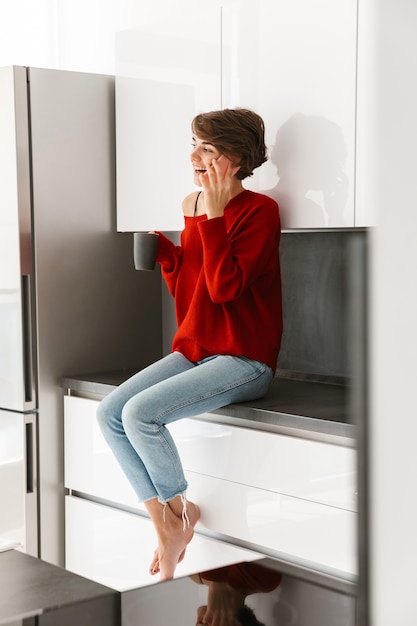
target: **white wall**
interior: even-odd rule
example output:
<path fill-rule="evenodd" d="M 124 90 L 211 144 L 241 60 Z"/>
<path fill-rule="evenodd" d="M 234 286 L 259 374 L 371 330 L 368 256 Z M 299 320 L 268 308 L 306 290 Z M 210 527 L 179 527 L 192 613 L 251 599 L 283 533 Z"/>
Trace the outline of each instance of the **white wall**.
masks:
<path fill-rule="evenodd" d="M 372 238 L 371 253 L 371 300 L 370 323 L 371 340 L 370 385 L 371 403 L 369 444 L 370 448 L 370 489 L 371 525 L 369 538 L 371 590 L 371 626 L 417 625 L 417 609 L 415 597 L 417 550 L 417 452 L 417 419 L 416 396 L 417 372 L 417 191 L 416 179 L 417 159 L 417 45 L 416 41 L 417 3 L 413 0 L 368 0 L 373 6 L 376 29 L 374 74 L 371 80 L 373 100 L 376 104 L 372 118 L 374 137 L 367 174 L 369 198 L 376 209 L 378 223 Z"/>

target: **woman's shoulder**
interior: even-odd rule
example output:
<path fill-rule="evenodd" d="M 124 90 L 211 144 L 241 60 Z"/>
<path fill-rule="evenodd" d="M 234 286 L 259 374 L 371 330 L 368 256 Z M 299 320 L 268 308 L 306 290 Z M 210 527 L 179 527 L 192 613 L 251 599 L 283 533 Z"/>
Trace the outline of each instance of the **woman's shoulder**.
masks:
<path fill-rule="evenodd" d="M 185 197 L 182 203 L 182 209 L 185 216 L 194 216 L 195 207 L 196 203 L 199 193 L 199 191 L 194 191 Z"/>
<path fill-rule="evenodd" d="M 246 189 L 236 200 L 236 206 L 240 212 L 247 215 L 248 219 L 258 219 L 262 216 L 267 219 L 271 219 L 273 221 L 279 218 L 279 206 L 275 199 L 265 194 Z"/>
<path fill-rule="evenodd" d="M 262 206 L 273 207 L 277 207 L 278 205 L 275 199 L 266 193 L 248 190 L 246 190 L 247 196 L 248 201 L 256 205 Z"/>

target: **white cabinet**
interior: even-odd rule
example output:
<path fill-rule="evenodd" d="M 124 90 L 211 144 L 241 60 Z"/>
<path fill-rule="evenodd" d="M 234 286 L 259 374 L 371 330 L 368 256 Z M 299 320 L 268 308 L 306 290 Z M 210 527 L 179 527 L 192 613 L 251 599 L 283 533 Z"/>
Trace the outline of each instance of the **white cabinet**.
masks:
<path fill-rule="evenodd" d="M 356 572 L 356 453 L 352 448 L 227 425 L 211 423 L 209 413 L 198 420 L 186 419 L 171 425 L 170 429 L 179 450 L 189 484 L 188 496 L 201 507 L 201 519 L 195 530 L 213 537 L 223 536 L 227 541 L 324 572 L 352 579 Z M 114 507 L 128 509 L 139 514 L 144 511 L 143 504 L 137 503 L 135 495 L 102 436 L 96 420 L 97 401 L 73 396 L 65 396 L 65 486 L 84 498 L 99 499 Z M 67 552 L 75 544 L 68 537 Z"/>
<path fill-rule="evenodd" d="M 136 515 L 76 497 L 66 496 L 66 515 L 67 569 L 121 592 L 121 626 L 136 626 L 143 623 L 147 626 L 159 626 L 163 624 L 195 624 L 197 607 L 207 603 L 207 588 L 190 581 L 188 575 L 243 561 L 254 561 L 262 555 L 197 534 L 187 548 L 187 556 L 177 567 L 175 581 L 155 586 L 159 578 L 148 574 L 148 567 L 153 555 L 155 539 L 150 521 Z M 335 614 L 340 625 L 354 626 L 355 602 L 354 597 L 284 575 L 280 587 L 269 594 L 253 594 L 247 604 L 255 609 L 257 617 L 264 623 L 276 623 L 289 624 L 289 615 L 296 616 L 298 626 L 317 624 L 334 624 Z"/>
<path fill-rule="evenodd" d="M 168 23 L 158 22 L 117 34 L 116 61 L 117 187 L 118 231 L 153 230 L 182 230 L 181 200 L 192 188 L 192 178 L 188 158 L 191 120 L 196 112 L 218 108 L 242 106 L 252 108 L 261 114 L 266 124 L 266 138 L 271 158 L 245 185 L 273 196 L 280 204 L 283 229 L 370 226 L 373 222 L 370 204 L 361 193 L 360 180 L 355 203 L 355 169 L 359 177 L 369 172 L 368 152 L 372 131 L 369 114 L 372 109 L 373 77 L 372 46 L 368 45 L 373 30 L 371 10 L 365 2 L 358 5 L 354 0 L 312 2 L 299 0 L 289 3 L 282 0 L 243 0 L 207 10 L 183 14 Z"/>
<path fill-rule="evenodd" d="M 74 496 L 67 496 L 65 505 L 66 537 L 66 569 L 117 590 L 124 591 L 159 582 L 159 577 L 150 575 L 149 568 L 157 543 L 155 532 L 149 519 L 136 514 Z M 242 561 L 251 561 L 261 557 L 261 554 L 196 534 L 187 548 L 187 557 L 176 568 L 176 577 L 184 576 Z"/>
<path fill-rule="evenodd" d="M 206 414 L 197 420 L 182 420 L 171 425 L 170 429 L 179 451 L 189 484 L 189 497 L 201 505 L 203 525 L 211 532 L 223 534 L 244 545 L 252 545 L 259 551 L 328 573 L 338 572 L 339 576 L 354 577 L 356 570 L 356 452 L 351 448 L 233 426 L 210 423 L 210 415 Z"/>
<path fill-rule="evenodd" d="M 200 9 L 196 12 L 190 11 L 168 21 L 142 25 L 130 31 L 122 31 L 116 35 L 116 132 L 117 174 L 117 231 L 141 231 L 154 230 L 177 231 L 183 229 L 183 215 L 181 205 L 183 198 L 193 190 L 193 175 L 189 155 L 191 148 L 191 121 L 198 112 L 220 108 L 221 104 L 221 29 L 220 8 Z"/>
<path fill-rule="evenodd" d="M 99 428 L 96 417 L 97 400 L 64 396 L 64 427 L 65 431 L 64 444 L 64 483 L 66 488 L 108 500 L 123 505 L 144 510 L 143 506 L 138 505 L 136 495 L 125 476 L 106 442 Z"/>
<path fill-rule="evenodd" d="M 371 111 L 367 98 L 372 88 L 372 62 L 368 40 L 373 28 L 368 3 L 360 3 L 359 38 L 358 43 L 358 8 L 356 0 L 322 0 L 318 3 L 307 0 L 241 0 L 191 12 L 179 8 L 178 16 L 167 23 L 144 24 L 134 30 L 118 33 L 116 51 L 116 105 L 118 230 L 183 230 L 181 201 L 192 189 L 192 178 L 189 164 L 190 122 L 196 112 L 239 106 L 252 108 L 262 116 L 266 125 L 266 139 L 271 158 L 244 184 L 253 190 L 266 192 L 279 202 L 283 229 L 336 228 L 372 225 L 369 204 L 359 196 L 355 208 L 355 175 L 359 168 L 366 169 L 367 140 L 371 131 L 367 111 Z"/>
<path fill-rule="evenodd" d="M 283 228 L 354 227 L 354 211 L 356 80 L 357 0 L 322 0 L 316 3 L 309 0 L 259 0 L 242 0 L 226 5 L 223 10 L 223 52 L 222 57 L 223 107 L 243 106 L 254 109 L 263 117 L 266 127 L 266 141 L 270 151 L 270 161 L 259 169 L 250 184 L 254 190 L 264 191 L 279 201 Z"/>
<path fill-rule="evenodd" d="M 378 63 L 379 63 L 377 38 L 380 25 L 379 4 L 378 0 L 359 0 L 358 5 L 358 45 L 357 100 L 356 158 L 356 190 L 355 213 L 355 226 L 372 226 L 376 224 L 376 210 L 373 186 L 370 182 L 376 179 L 375 169 L 376 165 L 375 152 L 378 142 L 376 117 L 380 109 L 380 104 L 377 100 L 379 73 Z M 404 71 L 403 64 L 400 69 Z"/>
<path fill-rule="evenodd" d="M 187 471 L 208 476 L 235 484 L 239 483 L 257 489 L 261 489 L 351 511 L 356 511 L 356 451 L 352 448 L 268 432 L 227 425 L 210 423 L 210 414 L 205 414 L 197 420 L 189 419 L 176 422 L 169 427 L 178 448 L 183 464 Z"/>

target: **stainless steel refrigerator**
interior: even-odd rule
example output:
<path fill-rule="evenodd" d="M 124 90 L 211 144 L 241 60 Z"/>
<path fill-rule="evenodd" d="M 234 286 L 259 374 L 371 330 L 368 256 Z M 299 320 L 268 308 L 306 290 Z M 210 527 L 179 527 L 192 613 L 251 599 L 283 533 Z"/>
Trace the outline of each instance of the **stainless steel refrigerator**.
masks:
<path fill-rule="evenodd" d="M 61 377 L 72 374 L 143 367 L 161 355 L 161 294 L 159 273 L 137 273 L 132 265 L 132 234 L 116 232 L 115 173 L 114 77 L 34 68 L 8 67 L 0 69 L 0 504 L 0 540 L 17 540 L 26 552 L 37 555 L 50 562 L 63 565 L 64 551 L 63 426 L 63 392 L 60 386 Z"/>

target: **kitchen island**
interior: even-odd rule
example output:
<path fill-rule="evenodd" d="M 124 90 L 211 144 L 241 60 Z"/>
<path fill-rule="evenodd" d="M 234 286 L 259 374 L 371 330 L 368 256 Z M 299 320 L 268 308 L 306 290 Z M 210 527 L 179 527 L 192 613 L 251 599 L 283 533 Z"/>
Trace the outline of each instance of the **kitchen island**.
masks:
<path fill-rule="evenodd" d="M 215 411 L 173 423 L 169 428 L 178 448 L 189 485 L 188 496 L 201 505 L 202 517 L 196 528 L 196 536 L 187 551 L 187 557 L 177 568 L 179 577 L 207 558 L 212 568 L 218 566 L 216 559 L 228 559 L 227 550 L 243 550 L 248 555 L 264 555 L 279 563 L 279 567 L 290 575 L 302 574 L 312 581 L 329 585 L 334 589 L 351 593 L 356 586 L 357 566 L 357 543 L 356 426 L 349 421 L 350 388 L 337 381 L 325 382 L 317 377 L 291 378 L 278 372 L 265 397 L 257 401 L 233 404 Z M 131 552 L 144 554 L 144 563 L 150 561 L 153 542 L 145 508 L 137 499 L 101 434 L 95 415 L 99 400 L 135 372 L 126 370 L 96 374 L 67 376 L 61 381 L 65 392 L 65 484 L 66 490 L 66 566 L 103 584 L 123 590 L 155 582 L 139 578 L 137 568 L 130 579 L 128 573 Z M 106 551 L 109 576 L 96 565 L 104 559 L 103 554 L 93 553 L 87 541 L 79 541 L 82 534 L 97 537 L 97 529 L 109 528 L 101 549 Z M 118 581 L 111 555 L 124 560 L 123 581 Z M 119 528 L 116 538 L 110 529 Z"/>

